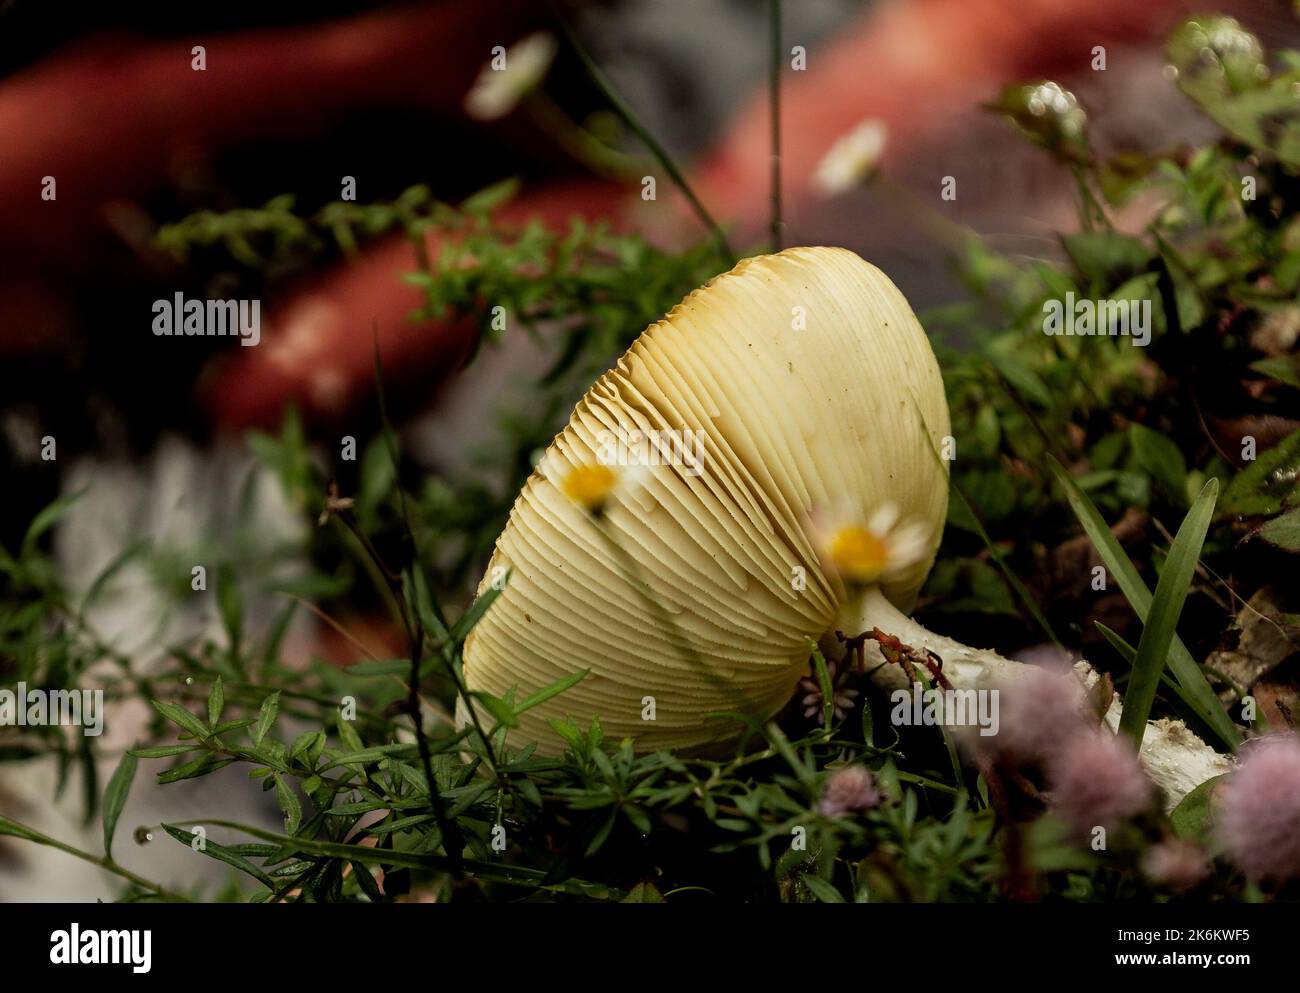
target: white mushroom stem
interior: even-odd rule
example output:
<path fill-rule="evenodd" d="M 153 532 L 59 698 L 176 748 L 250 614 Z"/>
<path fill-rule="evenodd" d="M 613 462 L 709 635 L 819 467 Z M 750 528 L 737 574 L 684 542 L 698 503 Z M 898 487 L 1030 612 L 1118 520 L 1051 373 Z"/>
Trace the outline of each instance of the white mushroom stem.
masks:
<path fill-rule="evenodd" d="M 862 595 L 844 631 L 865 632 L 877 628 L 913 648 L 934 651 L 943 661 L 942 672 L 955 689 L 992 688 L 1012 682 L 1031 670 L 1029 666 L 1005 658 L 988 649 L 975 649 L 930 631 L 896 608 L 875 586 Z M 1148 722 L 1138 757 L 1149 777 L 1163 792 L 1167 810 L 1177 805 L 1185 796 L 1204 781 L 1233 770 L 1233 758 L 1214 751 L 1180 720 L 1162 719 Z M 886 689 L 908 688 L 907 676 L 899 665 L 876 665 L 873 680 Z M 1107 726 L 1117 731 L 1122 707 L 1116 693 L 1103 719 Z M 1074 668 L 1088 689 L 1093 687 L 1100 677 L 1085 661 L 1079 661 Z M 867 642 L 868 659 L 878 663 L 884 661 L 875 642 Z"/>

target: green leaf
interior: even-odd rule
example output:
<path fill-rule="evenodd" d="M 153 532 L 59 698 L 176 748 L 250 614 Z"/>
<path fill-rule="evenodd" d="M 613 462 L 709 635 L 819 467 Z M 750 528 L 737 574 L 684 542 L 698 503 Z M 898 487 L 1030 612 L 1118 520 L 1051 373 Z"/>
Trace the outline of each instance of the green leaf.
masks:
<path fill-rule="evenodd" d="M 1130 426 L 1129 437 L 1135 460 L 1165 491 L 1178 505 L 1185 505 L 1187 493 L 1187 471 L 1184 458 L 1177 445 L 1165 435 L 1140 424 L 1135 423 Z"/>
<path fill-rule="evenodd" d="M 475 600 L 453 627 L 451 631 L 451 639 L 455 642 L 463 641 L 499 595 L 504 591 L 509 574 L 507 571 L 505 580 L 498 586 L 492 586 Z"/>
<path fill-rule="evenodd" d="M 350 864 L 354 875 L 360 887 L 370 901 L 376 903 L 386 902 L 385 898 L 369 868 L 353 860 Z"/>
<path fill-rule="evenodd" d="M 1125 694 L 1119 730 L 1128 735 L 1140 747 L 1155 695 L 1169 652 L 1212 516 L 1219 482 L 1212 478 L 1204 486 L 1178 531 L 1159 578 L 1139 643 L 1131 677 Z"/>
<path fill-rule="evenodd" d="M 1300 489 L 1300 430 L 1289 435 L 1276 445 L 1261 453 L 1229 483 L 1219 510 L 1221 517 L 1236 515 L 1275 515 Z"/>
<path fill-rule="evenodd" d="M 1007 519 L 1015 510 L 1017 499 L 1017 486 L 1003 467 L 987 470 L 969 470 L 963 473 L 959 488 L 955 479 L 951 480 L 951 488 L 961 490 L 960 497 L 950 501 L 948 517 L 949 524 L 978 534 L 982 521 L 998 522 Z"/>
<path fill-rule="evenodd" d="M 1121 152 L 1111 157 L 1101 165 L 1098 178 L 1099 184 L 1107 200 L 1113 205 L 1120 206 L 1127 202 L 1147 178 L 1155 167 L 1158 161 L 1156 157 L 1136 152 Z"/>
<path fill-rule="evenodd" d="M 238 655 L 242 625 L 242 603 L 233 571 L 227 566 L 223 565 L 218 568 L 216 580 L 216 593 L 219 614 L 228 639 L 232 656 Z"/>
<path fill-rule="evenodd" d="M 358 511 L 366 521 L 378 509 L 382 501 L 392 491 L 397 479 L 396 471 L 389 451 L 383 439 L 379 438 L 368 445 L 362 457 L 360 469 L 360 485 L 356 500 Z"/>
<path fill-rule="evenodd" d="M 40 511 L 32 520 L 24 536 L 21 547 L 21 557 L 26 558 L 33 552 L 40 537 L 57 523 L 72 506 L 78 500 L 86 493 L 90 487 L 86 486 L 74 492 L 61 496 Z"/>
<path fill-rule="evenodd" d="M 280 645 L 298 608 L 297 601 L 289 600 L 277 614 L 272 623 L 261 651 L 261 658 L 264 669 L 280 657 Z"/>
<path fill-rule="evenodd" d="M 1151 592 L 1089 498 L 1055 459 L 1049 459 L 1049 466 L 1086 533 L 1137 615 L 1145 622 L 1151 605 Z M 1239 733 L 1191 654 L 1175 635 L 1169 653 L 1169 668 L 1184 693 L 1189 704 L 1200 719 L 1213 730 L 1224 745 L 1234 750 L 1240 742 Z"/>
<path fill-rule="evenodd" d="M 1145 268 L 1151 260 L 1153 252 L 1139 240 L 1112 232 L 1094 233 L 1083 232 L 1062 237 L 1065 249 L 1080 272 L 1089 282 L 1105 286 L 1109 286 Z"/>
<path fill-rule="evenodd" d="M 285 814 L 285 824 L 286 830 L 290 835 L 297 831 L 302 819 L 302 810 L 300 802 L 294 790 L 288 785 L 280 774 L 274 774 L 275 789 L 278 803 Z"/>
<path fill-rule="evenodd" d="M 433 608 L 433 601 L 427 579 L 422 569 L 417 569 L 405 571 L 403 586 L 409 604 L 413 607 L 425 630 L 432 638 L 435 649 L 440 649 L 449 645 L 452 641 L 449 631 Z"/>
<path fill-rule="evenodd" d="M 290 760 L 299 759 L 309 768 L 314 766 L 322 751 L 326 742 L 326 733 L 322 730 L 303 732 L 295 739 L 290 748 L 288 753 Z"/>
<path fill-rule="evenodd" d="M 164 718 L 200 739 L 208 737 L 209 732 L 200 719 L 183 708 L 177 705 L 154 699 L 150 701 L 154 707 Z"/>
<path fill-rule="evenodd" d="M 340 709 L 336 720 L 336 724 L 340 740 L 345 747 L 351 751 L 360 751 L 365 747 L 364 743 L 353 725 L 352 721 L 346 719 L 343 715 L 342 709 Z"/>
<path fill-rule="evenodd" d="M 210 753 L 206 753 L 194 760 L 159 774 L 157 778 L 158 784 L 163 785 L 199 777 L 216 771 L 234 762 L 234 758 L 222 758 Z"/>
<path fill-rule="evenodd" d="M 485 691 L 475 691 L 470 695 L 481 702 L 484 707 L 501 725 L 511 728 L 518 726 L 518 722 L 515 709 L 503 700 Z"/>
<path fill-rule="evenodd" d="M 83 616 L 90 605 L 95 602 L 114 577 L 135 558 L 140 556 L 150 548 L 150 542 L 144 539 L 137 539 L 131 543 L 117 555 L 100 572 L 91 583 L 81 601 L 79 612 Z"/>
<path fill-rule="evenodd" d="M 280 691 L 277 690 L 266 698 L 261 705 L 255 729 L 252 738 L 255 745 L 260 746 L 270 729 L 274 724 L 278 715 Z"/>
<path fill-rule="evenodd" d="M 112 859 L 112 844 L 116 826 L 127 799 L 138 765 L 137 756 L 129 749 L 123 756 L 107 785 L 103 796 L 102 811 L 105 857 Z"/>
<path fill-rule="evenodd" d="M 974 427 L 974 436 L 985 455 L 992 456 L 996 454 L 1002 437 L 1001 426 L 997 410 L 992 405 L 981 407 L 976 415 Z"/>
<path fill-rule="evenodd" d="M 1211 800 L 1215 787 L 1227 777 L 1225 773 L 1205 781 L 1187 794 L 1170 815 L 1171 823 L 1174 831 L 1179 837 L 1193 841 L 1201 841 L 1207 836 L 1210 826 Z"/>
<path fill-rule="evenodd" d="M 562 721 L 552 718 L 547 721 L 552 730 L 572 748 L 577 752 L 581 749 L 583 739 L 582 734 L 572 720 Z"/>
<path fill-rule="evenodd" d="M 1265 523 L 1256 533 L 1262 539 L 1280 548 L 1293 552 L 1300 552 L 1300 508 L 1286 513 Z"/>
<path fill-rule="evenodd" d="M 362 765 L 376 762 L 389 757 L 407 757 L 417 753 L 419 747 L 414 743 L 396 743 L 382 746 L 374 746 L 334 756 L 329 763 L 317 771 L 324 772 L 336 767 L 346 765 Z"/>
<path fill-rule="evenodd" d="M 519 189 L 519 181 L 513 177 L 493 184 L 471 195 L 460 204 L 460 210 L 467 214 L 481 214 L 488 213 L 500 206 L 514 197 Z"/>
<path fill-rule="evenodd" d="M 589 674 L 590 670 L 583 670 L 571 674 L 556 681 L 526 698 L 513 708 L 514 715 L 518 715 L 566 691 L 576 685 Z"/>
<path fill-rule="evenodd" d="M 763 733 L 768 742 L 787 763 L 805 788 L 812 792 L 816 787 L 816 778 L 814 770 L 800 758 L 784 733 L 775 722 L 770 722 L 763 726 Z"/>
<path fill-rule="evenodd" d="M 251 718 L 246 718 L 224 722 L 213 728 L 213 735 L 219 735 L 224 734 L 249 727 L 256 723 L 255 719 Z"/>
<path fill-rule="evenodd" d="M 54 840 L 43 834 L 0 815 L 0 836 L 10 836 L 47 845 L 55 845 Z"/>
<path fill-rule="evenodd" d="M 220 717 L 224 707 L 224 688 L 221 676 L 218 674 L 211 688 L 207 702 L 208 720 L 209 726 L 215 728 L 219 722 Z"/>
<path fill-rule="evenodd" d="M 1078 870 L 1087 871 L 1097 864 L 1096 855 L 1078 844 L 1068 825 L 1050 814 L 1032 822 L 1024 834 L 1025 859 L 1032 868 L 1043 873 Z"/>
<path fill-rule="evenodd" d="M 989 353 L 988 358 L 998 373 L 1008 384 L 1025 398 L 1044 408 L 1050 409 L 1052 405 L 1051 393 L 1039 375 L 1018 358 L 998 353 Z"/>
<path fill-rule="evenodd" d="M 256 879 L 273 892 L 277 887 L 275 881 L 266 872 L 244 857 L 205 837 L 201 841 L 200 846 L 196 848 L 194 842 L 198 835 L 194 832 L 167 824 L 162 824 L 163 829 L 176 840 L 212 858 L 230 865 Z"/>
<path fill-rule="evenodd" d="M 1258 360 L 1249 365 L 1251 369 L 1294 388 L 1300 389 L 1300 355 L 1282 355 Z"/>
<path fill-rule="evenodd" d="M 193 751 L 202 746 L 181 744 L 182 745 L 174 745 L 144 748 L 140 749 L 136 748 L 130 750 L 137 758 L 145 758 L 152 759 L 169 757 Z"/>
<path fill-rule="evenodd" d="M 811 874 L 800 874 L 800 880 L 816 898 L 821 903 L 846 903 L 845 899 L 835 887 L 829 882 Z"/>

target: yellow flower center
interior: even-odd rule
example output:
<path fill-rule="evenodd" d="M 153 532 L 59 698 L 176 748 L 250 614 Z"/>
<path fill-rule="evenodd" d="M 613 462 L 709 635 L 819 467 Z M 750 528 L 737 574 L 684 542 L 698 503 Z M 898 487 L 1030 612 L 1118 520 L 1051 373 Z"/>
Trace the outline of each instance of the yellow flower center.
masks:
<path fill-rule="evenodd" d="M 572 470 L 565 476 L 562 485 L 562 490 L 567 497 L 589 512 L 599 512 L 604 506 L 617 482 L 616 474 L 610 467 L 599 464 L 580 465 Z"/>
<path fill-rule="evenodd" d="M 888 559 L 888 548 L 882 539 L 866 528 L 859 526 L 851 526 L 838 530 L 832 538 L 829 551 L 832 564 L 844 580 L 864 584 L 874 583 L 884 570 Z"/>

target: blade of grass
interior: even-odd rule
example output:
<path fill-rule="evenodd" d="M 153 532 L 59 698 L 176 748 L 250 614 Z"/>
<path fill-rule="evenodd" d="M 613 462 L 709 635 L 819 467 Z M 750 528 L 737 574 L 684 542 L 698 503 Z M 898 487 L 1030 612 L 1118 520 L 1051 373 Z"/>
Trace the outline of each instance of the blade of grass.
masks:
<path fill-rule="evenodd" d="M 1050 459 L 1048 465 L 1062 488 L 1071 507 L 1110 573 L 1114 576 L 1131 607 L 1145 623 L 1149 613 L 1152 599 L 1151 592 L 1092 502 L 1069 475 L 1058 461 Z M 1188 705 L 1229 749 L 1235 749 L 1240 743 L 1240 735 L 1200 668 L 1176 634 L 1170 646 L 1168 661 L 1170 671 L 1185 694 Z"/>
<path fill-rule="evenodd" d="M 1160 684 L 1181 704 L 1182 708 L 1179 712 L 1185 719 L 1189 716 L 1197 717 L 1196 726 L 1200 726 L 1199 715 L 1186 693 L 1167 672 L 1161 672 Z M 1099 622 L 1094 622 L 1095 626 L 1131 669 L 1136 658 L 1137 650 L 1116 632 Z"/>
<path fill-rule="evenodd" d="M 810 639 L 808 641 L 820 690 L 823 698 L 823 728 L 825 736 L 829 737 L 832 732 L 834 709 L 834 690 L 827 663 L 816 642 Z"/>
<path fill-rule="evenodd" d="M 1139 643 L 1132 674 L 1125 694 L 1119 732 L 1129 735 L 1140 747 L 1152 704 L 1194 573 L 1211 519 L 1218 491 L 1218 479 L 1210 479 L 1204 486 L 1180 527 L 1159 578 Z"/>
<path fill-rule="evenodd" d="M 722 228 L 704 206 L 671 156 L 641 122 L 632 109 L 594 61 L 558 8 L 553 5 L 556 19 L 588 77 L 624 124 L 649 150 L 685 197 L 702 225 L 711 232 L 720 250 L 732 265 L 736 257 Z"/>

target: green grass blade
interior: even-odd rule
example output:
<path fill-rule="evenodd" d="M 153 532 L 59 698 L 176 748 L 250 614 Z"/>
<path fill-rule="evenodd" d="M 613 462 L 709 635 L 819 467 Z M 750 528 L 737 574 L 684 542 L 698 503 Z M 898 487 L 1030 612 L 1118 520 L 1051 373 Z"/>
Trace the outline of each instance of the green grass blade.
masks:
<path fill-rule="evenodd" d="M 815 672 L 823 700 L 823 730 L 828 737 L 832 732 L 834 713 L 834 689 L 826 660 L 816 642 L 812 639 L 808 639 Z"/>
<path fill-rule="evenodd" d="M 1136 658 L 1137 650 L 1116 632 L 1099 622 L 1094 622 L 1096 627 L 1108 642 L 1131 668 Z M 1161 685 L 1172 695 L 1177 698 L 1190 714 L 1196 714 L 1195 708 L 1184 690 L 1166 672 L 1162 672 L 1160 677 Z"/>
<path fill-rule="evenodd" d="M 1217 478 L 1206 483 L 1180 527 L 1161 573 L 1139 643 L 1132 674 L 1125 696 L 1119 731 L 1128 735 L 1140 746 L 1150 711 L 1169 652 L 1212 516 L 1218 490 Z"/>
<path fill-rule="evenodd" d="M 1146 622 L 1152 602 L 1151 592 L 1092 502 L 1056 460 L 1051 458 L 1049 465 L 1077 518 L 1139 618 Z M 1200 668 L 1176 634 L 1169 648 L 1168 665 L 1189 706 L 1215 734 L 1224 746 L 1234 750 L 1240 743 L 1240 735 Z"/>

